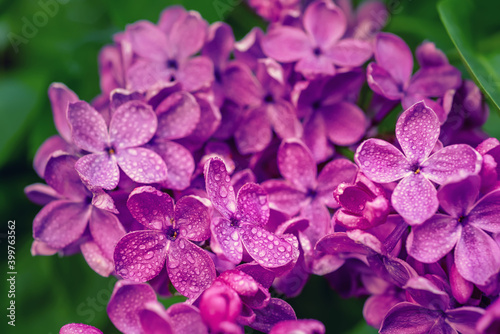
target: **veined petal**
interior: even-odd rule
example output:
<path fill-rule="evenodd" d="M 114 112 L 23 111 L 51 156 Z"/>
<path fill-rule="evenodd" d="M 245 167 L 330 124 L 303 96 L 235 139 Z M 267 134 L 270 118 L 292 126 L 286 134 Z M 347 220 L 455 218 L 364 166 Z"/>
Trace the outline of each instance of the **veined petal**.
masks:
<path fill-rule="evenodd" d="M 434 215 L 438 209 L 439 203 L 437 197 L 437 192 L 434 186 L 426 177 L 421 174 L 412 173 L 401 180 L 394 190 L 391 199 L 394 209 L 411 225 L 417 225 L 422 223 Z"/>
<path fill-rule="evenodd" d="M 164 230 L 169 226 L 171 226 L 171 221 L 174 217 L 174 206 L 172 198 L 167 194 L 156 189 L 156 188 L 149 186 L 143 186 L 134 189 L 129 196 L 127 203 L 127 208 L 135 219 L 140 223 L 149 229 L 156 230 Z"/>
<path fill-rule="evenodd" d="M 394 334 L 407 333 L 408 327 L 411 326 L 412 333 L 427 333 L 433 326 L 440 316 L 440 311 L 431 310 L 415 304 L 407 302 L 403 302 L 394 306 L 385 317 L 381 325 L 380 333 L 385 334 Z"/>
<path fill-rule="evenodd" d="M 409 254 L 420 262 L 427 263 L 432 263 L 436 262 L 450 252 L 454 248 L 460 237 L 462 229 L 461 225 L 458 224 L 457 220 L 449 216 L 438 214 L 432 217 L 420 225 L 413 227 L 407 241 L 407 249 Z"/>
<path fill-rule="evenodd" d="M 311 153 L 303 143 L 295 139 L 289 139 L 283 141 L 278 151 L 278 167 L 282 176 L 299 190 L 304 191 L 315 188 L 316 184 L 317 166 Z"/>
<path fill-rule="evenodd" d="M 500 233 L 500 190 L 496 190 L 487 194 L 481 198 L 468 214 L 468 220 L 470 224 L 476 227 L 489 232 L 496 233 Z"/>
<path fill-rule="evenodd" d="M 72 132 L 72 137 L 74 144 L 85 151 L 94 152 L 104 151 L 109 142 L 109 140 L 106 123 L 101 115 L 94 108 L 84 101 L 79 101 L 81 102 L 70 103 L 67 116 Z"/>
<path fill-rule="evenodd" d="M 270 30 L 266 36 L 262 39 L 261 44 L 264 53 L 268 56 L 280 62 L 293 62 L 305 57 L 311 53 L 311 47 L 309 39 L 305 33 L 301 29 L 285 26 L 281 26 Z"/>
<path fill-rule="evenodd" d="M 222 250 L 224 256 L 229 261 L 235 264 L 239 264 L 242 260 L 243 248 L 238 229 L 237 227 L 230 226 L 230 221 L 222 217 L 214 218 L 212 225 L 211 224 L 212 233 Z"/>
<path fill-rule="evenodd" d="M 180 92 L 176 92 L 170 95 L 159 104 L 156 110 L 158 117 L 158 128 L 155 136 L 159 139 L 177 139 L 185 137 L 192 133 L 200 119 L 200 107 L 192 94 L 182 91 Z"/>
<path fill-rule="evenodd" d="M 162 232 L 153 230 L 142 230 L 132 232 L 127 234 L 120 239 L 117 244 L 114 252 L 115 272 L 123 278 L 138 282 L 145 282 L 157 276 L 165 265 L 168 241 L 166 237 Z"/>
<path fill-rule="evenodd" d="M 236 217 L 240 222 L 262 226 L 268 223 L 269 217 L 269 201 L 267 193 L 260 185 L 253 183 L 244 184 L 239 191 L 237 197 L 237 206 Z"/>
<path fill-rule="evenodd" d="M 179 238 L 172 242 L 168 251 L 166 264 L 169 277 L 173 285 L 179 293 L 191 299 L 195 298 L 211 285 L 216 276 L 215 265 L 207 252 L 183 238 Z"/>
<path fill-rule="evenodd" d="M 368 178 L 375 182 L 384 183 L 392 182 L 402 178 L 411 172 L 409 163 L 405 156 L 393 145 L 383 140 L 372 138 L 363 142 L 357 149 L 354 158 L 360 169 Z"/>
<path fill-rule="evenodd" d="M 157 119 L 155 114 L 151 107 L 143 102 L 132 100 L 121 105 L 115 110 L 111 119 L 109 132 L 111 143 L 118 149 L 140 146 L 146 143 L 152 138 L 156 131 L 157 127 Z"/>
<path fill-rule="evenodd" d="M 220 158 L 216 157 L 209 160 L 205 163 L 205 168 L 204 172 L 205 176 L 206 190 L 209 197 L 216 210 L 227 219 L 230 219 L 236 211 L 236 200 L 233 187 L 231 184 L 231 179 L 224 163 Z"/>
<path fill-rule="evenodd" d="M 181 236 L 187 239 L 195 241 L 202 241 L 207 240 L 210 236 L 210 211 L 206 204 L 207 200 L 205 199 L 202 203 L 202 199 L 195 196 L 184 196 L 176 203 L 174 220 L 177 227 L 179 228 Z"/>
<path fill-rule="evenodd" d="M 163 181 L 167 178 L 167 168 L 165 163 L 161 157 L 152 150 L 141 147 L 134 148 L 128 148 L 120 151 L 116 154 L 117 162 L 121 169 L 134 181 L 138 183 L 157 183 Z"/>

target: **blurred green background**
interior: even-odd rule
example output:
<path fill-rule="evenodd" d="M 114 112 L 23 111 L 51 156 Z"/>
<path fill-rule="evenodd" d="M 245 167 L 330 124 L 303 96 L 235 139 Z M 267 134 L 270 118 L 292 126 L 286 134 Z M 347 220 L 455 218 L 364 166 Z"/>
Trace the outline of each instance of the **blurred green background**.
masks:
<path fill-rule="evenodd" d="M 149 2 L 97 0 L 21 0 L 2 0 L 0 4 L 0 210 L 1 214 L 0 233 L 2 277 L 6 276 L 7 220 L 16 220 L 16 328 L 7 326 L 6 309 L 8 303 L 5 277 L 0 285 L 1 314 L 0 333 L 57 333 L 62 325 L 71 322 L 81 322 L 93 325 L 108 333 L 118 333 L 107 317 L 105 310 L 115 279 L 100 277 L 91 270 L 80 255 L 64 258 L 57 257 L 34 257 L 30 255 L 32 220 L 40 208 L 26 200 L 22 189 L 27 185 L 40 181 L 32 168 L 32 160 L 37 148 L 46 138 L 55 133 L 47 90 L 50 82 L 63 82 L 85 100 L 89 101 L 99 93 L 97 66 L 97 54 L 101 47 L 112 42 L 112 35 L 136 20 L 145 19 L 156 22 L 162 9 L 175 3 L 200 12 L 209 23 L 224 19 L 233 27 L 237 39 L 241 38 L 255 25 L 265 26 L 240 0 L 153 1 Z M 386 0 L 389 10 L 388 26 L 384 29 L 402 36 L 413 49 L 424 40 L 431 40 L 448 55 L 450 62 L 461 69 L 466 78 L 469 74 L 441 21 L 434 1 Z M 363 323 L 361 312 L 363 300 L 344 300 L 337 296 L 321 277 L 313 277 L 300 297 L 288 300 L 294 307 L 299 318 L 317 318 L 325 323 L 328 333 L 372 333 L 377 332 Z M 499 73 L 500 67 L 500 36 L 498 22 L 498 4 L 494 1 L 476 1 L 470 14 L 471 23 L 467 35 L 474 43 L 476 54 L 488 54 L 485 67 L 492 64 L 491 71 Z M 500 137 L 500 117 L 493 107 L 486 128 L 489 134 Z M 49 16 L 40 14 L 50 2 Z M 35 22 L 40 25 L 31 30 L 25 26 Z M 492 86 L 498 88 L 499 82 L 494 81 Z"/>

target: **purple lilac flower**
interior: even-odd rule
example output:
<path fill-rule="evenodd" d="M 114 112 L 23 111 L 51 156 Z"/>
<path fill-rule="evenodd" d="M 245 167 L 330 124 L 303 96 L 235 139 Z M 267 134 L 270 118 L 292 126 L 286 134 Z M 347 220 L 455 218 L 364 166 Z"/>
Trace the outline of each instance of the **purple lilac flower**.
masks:
<path fill-rule="evenodd" d="M 302 334 L 325 334 L 325 327 L 320 321 L 312 319 L 301 319 L 299 320 L 289 320 L 281 321 L 274 325 L 270 330 L 269 334 L 288 334 L 292 333 L 296 331 Z"/>
<path fill-rule="evenodd" d="M 258 27 L 254 27 L 243 39 L 235 43 L 233 52 L 236 59 L 241 62 L 242 62 L 255 72 L 258 63 L 258 59 L 265 58 L 267 57 L 263 52 L 261 46 L 261 41 L 264 36 L 262 29 Z"/>
<path fill-rule="evenodd" d="M 109 190 L 114 189 L 118 184 L 120 176 L 118 165 L 134 182 L 145 183 L 151 183 L 163 181 L 167 176 L 167 167 L 159 155 L 152 151 L 139 146 L 146 144 L 154 135 L 157 127 L 157 118 L 150 106 L 138 101 L 131 101 L 123 104 L 115 110 L 110 121 L 109 132 L 102 115 L 84 101 L 70 104 L 68 112 L 68 120 L 71 126 L 73 139 L 76 146 L 83 150 L 91 153 L 80 158 L 76 163 L 75 168 L 84 182 L 91 187 L 103 188 Z"/>
<path fill-rule="evenodd" d="M 356 39 L 371 40 L 386 24 L 389 14 L 387 9 L 383 2 L 374 0 L 375 1 L 364 1 L 353 11 L 351 0 L 336 0 L 335 2 L 343 11 L 346 16 L 348 27 L 345 35 Z"/>
<path fill-rule="evenodd" d="M 248 0 L 249 6 L 253 8 L 260 16 L 267 20 L 271 22 L 276 22 L 282 20 L 284 16 L 289 15 L 298 16 L 300 13 L 300 0 Z"/>
<path fill-rule="evenodd" d="M 390 100 L 401 100 L 404 109 L 407 109 L 415 103 L 422 100 L 436 112 L 440 122 L 445 122 L 447 113 L 441 106 L 429 97 L 442 97 L 448 90 L 459 88 L 461 81 L 461 76 L 460 71 L 447 63 L 439 66 L 433 66 L 423 67 L 412 76 L 413 66 L 413 59 L 411 51 L 404 41 L 397 36 L 389 33 L 379 33 L 376 38 L 374 51 L 375 61 L 369 64 L 367 70 L 367 80 L 370 87 L 374 92 Z"/>
<path fill-rule="evenodd" d="M 262 41 L 262 49 L 267 56 L 284 63 L 295 62 L 295 71 L 302 73 L 305 77 L 310 78 L 333 75 L 338 71 L 335 66 L 346 67 L 359 67 L 372 56 L 372 48 L 369 42 L 348 38 L 340 40 L 347 28 L 347 22 L 344 13 L 330 1 L 325 0 L 312 2 L 306 9 L 302 18 L 304 29 L 284 26 L 273 27 Z"/>
<path fill-rule="evenodd" d="M 113 213 L 117 212 L 110 198 L 105 201 L 95 201 L 96 197 L 84 186 L 74 168 L 77 158 L 63 153 L 52 157 L 48 162 L 45 171 L 46 182 L 50 187 L 38 187 L 37 190 L 53 196 L 53 200 L 46 204 L 33 220 L 33 236 L 36 241 L 40 241 L 53 250 L 61 250 L 70 245 L 80 241 L 79 247 L 91 268 L 101 275 L 106 277 L 114 271 L 113 260 L 114 247 L 119 239 L 125 234 L 125 230 L 120 222 Z M 26 189 L 28 197 L 35 188 L 31 187 Z M 85 233 L 88 226 L 91 235 L 86 238 Z M 104 194 L 100 196 L 110 196 Z"/>
<path fill-rule="evenodd" d="M 199 307 L 202 319 L 207 325 L 210 330 L 215 333 L 220 332 L 231 334 L 242 334 L 243 330 L 236 322 L 237 317 L 239 316 L 242 310 L 242 303 L 237 293 L 228 286 L 223 284 L 219 285 L 215 285 L 205 290 L 201 298 Z"/>
<path fill-rule="evenodd" d="M 121 238 L 115 248 L 114 259 L 117 273 L 123 278 L 141 282 L 147 281 L 157 276 L 165 265 L 171 282 L 178 291 L 189 298 L 194 298 L 203 292 L 215 278 L 216 274 L 214 265 L 207 252 L 190 241 L 199 242 L 209 238 L 209 212 L 208 208 L 201 199 L 193 196 L 186 196 L 180 199 L 174 207 L 172 197 L 149 186 L 144 186 L 135 189 L 130 195 L 127 205 L 131 213 L 137 221 L 144 225 L 148 229 L 129 233 Z"/>
<path fill-rule="evenodd" d="M 92 326 L 84 324 L 76 323 L 70 323 L 72 324 L 67 324 L 63 326 L 60 330 L 59 334 L 102 334 L 102 332 L 98 329 Z"/>
<path fill-rule="evenodd" d="M 392 206 L 410 225 L 417 225 L 422 223 L 436 212 L 438 205 L 435 186 L 430 181 L 441 184 L 448 179 L 461 173 L 477 174 L 481 167 L 482 159 L 478 152 L 469 146 L 464 144 L 451 145 L 431 154 L 439 135 L 439 121 L 435 113 L 424 102 L 420 102 L 407 109 L 400 117 L 396 125 L 396 137 L 404 153 L 392 145 L 382 140 L 371 138 L 362 143 L 358 148 L 355 155 L 355 160 L 361 171 L 374 182 L 385 183 L 401 180 L 396 187 L 391 197 Z"/>
<path fill-rule="evenodd" d="M 269 214 L 268 195 L 263 188 L 256 184 L 248 183 L 241 188 L 236 198 L 229 174 L 223 161 L 218 158 L 212 158 L 205 163 L 205 173 L 206 191 L 215 209 L 222 215 L 214 219 L 212 223 L 212 234 L 222 250 L 225 257 L 230 261 L 236 264 L 242 262 L 243 246 L 251 257 L 264 267 L 274 268 L 286 266 L 293 258 L 293 247 L 289 242 L 267 231 L 262 227 L 268 222 Z"/>
<path fill-rule="evenodd" d="M 480 175 L 482 179 L 481 186 L 481 193 L 487 193 L 500 188 L 500 143 L 498 139 L 494 138 L 488 138 L 482 142 L 477 146 L 477 150 L 483 157 L 483 165 L 481 170 Z"/>
<path fill-rule="evenodd" d="M 479 176 L 473 175 L 458 181 L 454 180 L 447 183 L 440 188 L 438 195 L 440 205 L 446 214 L 436 214 L 422 224 L 413 228 L 407 242 L 407 247 L 409 254 L 418 260 L 427 263 L 435 262 L 454 249 L 455 264 L 459 274 L 465 279 L 479 285 L 485 285 L 492 276 L 500 271 L 500 247 L 488 233 L 500 233 L 499 213 L 500 207 L 500 190 L 491 192 L 478 199 L 480 184 Z"/>

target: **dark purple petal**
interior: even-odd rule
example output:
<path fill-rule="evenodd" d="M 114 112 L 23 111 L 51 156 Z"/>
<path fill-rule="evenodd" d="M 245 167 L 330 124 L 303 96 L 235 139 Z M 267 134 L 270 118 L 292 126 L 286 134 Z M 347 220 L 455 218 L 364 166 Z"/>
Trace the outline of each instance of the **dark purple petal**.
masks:
<path fill-rule="evenodd" d="M 386 183 L 398 180 L 411 173 L 410 164 L 403 154 L 393 145 L 383 140 L 371 138 L 362 143 L 357 149 L 354 158 L 360 169 L 368 178 L 375 182 Z"/>
<path fill-rule="evenodd" d="M 122 278 L 139 282 L 145 282 L 157 276 L 165 264 L 168 240 L 163 233 L 158 231 L 145 230 L 143 231 L 135 231 L 127 234 L 118 241 L 114 253 L 115 270 Z"/>
<path fill-rule="evenodd" d="M 429 97 L 442 97 L 448 90 L 460 88 L 461 80 L 461 72 L 456 68 L 450 65 L 445 65 L 437 67 L 423 68 L 415 73 L 411 80 L 406 94 L 417 94 Z"/>
<path fill-rule="evenodd" d="M 268 180 L 263 183 L 262 186 L 268 194 L 270 206 L 270 208 L 280 211 L 292 216 L 299 212 L 307 198 L 305 193 L 296 189 L 292 185 L 285 181 L 279 180 Z"/>
<path fill-rule="evenodd" d="M 181 19 L 178 19 L 172 26 L 169 35 L 169 44 L 164 45 L 172 45 L 176 52 L 176 56 L 178 59 L 182 59 L 192 55 L 198 52 L 204 44 L 207 32 L 208 26 L 207 22 L 202 18 L 198 12 L 189 11 L 187 15 Z"/>
<path fill-rule="evenodd" d="M 195 298 L 211 285 L 216 276 L 215 266 L 212 260 L 206 251 L 188 241 L 181 237 L 171 243 L 167 253 L 167 257 L 166 266 L 169 277 L 173 285 L 179 293 L 189 298 Z"/>
<path fill-rule="evenodd" d="M 456 218 L 467 215 L 474 204 L 479 195 L 480 179 L 478 175 L 472 175 L 463 179 L 453 180 L 441 186 L 437 194 L 440 205 L 443 209 L 446 212 L 453 217 Z"/>
<path fill-rule="evenodd" d="M 247 183 L 239 190 L 237 198 L 237 206 L 236 217 L 240 222 L 262 226 L 268 223 L 270 213 L 267 193 L 260 185 L 253 183 Z"/>
<path fill-rule="evenodd" d="M 455 145 L 447 146 L 435 153 L 422 163 L 421 168 L 424 175 L 431 180 L 439 184 L 446 182 L 446 180 L 452 177 L 459 176 L 465 172 L 467 174 L 476 174 L 480 171 L 482 163 L 482 158 L 480 154 L 467 144 L 457 144 Z"/>
<path fill-rule="evenodd" d="M 484 285 L 488 283 L 488 280 L 500 270 L 500 248 L 493 238 L 481 230 L 469 224 L 463 225 L 461 237 L 455 249 L 455 263 L 458 271 L 463 278 L 478 285 Z"/>
<path fill-rule="evenodd" d="M 191 152 L 182 145 L 171 141 L 165 141 L 167 142 L 156 143 L 152 148 L 164 161 L 167 168 L 167 178 L 161 183 L 163 187 L 176 190 L 185 190 L 191 183 L 191 178 L 195 168 L 195 163 Z"/>
<path fill-rule="evenodd" d="M 210 57 L 213 61 L 215 66 L 218 67 L 222 66 L 229 58 L 230 54 L 234 47 L 235 40 L 231 26 L 224 22 L 214 22 L 209 28 L 208 35 L 208 39 L 203 48 L 202 54 Z"/>
<path fill-rule="evenodd" d="M 179 234 L 184 238 L 195 241 L 202 241 L 207 240 L 210 236 L 210 212 L 209 207 L 210 203 L 207 199 L 203 199 L 195 196 L 184 196 L 176 204 L 174 217 L 175 225 L 179 230 Z"/>
<path fill-rule="evenodd" d="M 399 118 L 396 125 L 396 136 L 401 147 L 407 158 L 412 164 L 421 163 L 429 156 L 435 145 L 439 135 L 440 124 L 436 114 L 422 102 L 418 102 L 408 109 L 403 112 Z"/>
<path fill-rule="evenodd" d="M 156 112 L 158 116 L 158 128 L 156 134 L 156 138 L 161 139 L 176 139 L 185 137 L 192 133 L 200 119 L 200 107 L 193 95 L 192 95 L 187 92 L 177 92 L 170 95 L 160 103 L 156 109 Z"/>
<path fill-rule="evenodd" d="M 439 204 L 437 197 L 437 192 L 433 184 L 421 174 L 416 174 L 412 173 L 401 180 L 395 188 L 391 198 L 392 205 L 397 212 L 411 225 L 417 225 L 432 217 L 438 208 Z"/>
<path fill-rule="evenodd" d="M 281 238 L 258 226 L 250 224 L 242 224 L 240 227 L 240 236 L 243 244 L 251 257 L 262 266 L 266 268 L 274 268 L 281 267 L 292 261 L 293 255 L 293 248 L 291 244 Z"/>
<path fill-rule="evenodd" d="M 406 302 L 402 302 L 394 306 L 389 312 L 383 321 L 379 332 L 385 334 L 416 333 L 427 333 L 438 319 L 440 315 L 439 311 L 435 311 L 427 309 L 418 305 Z"/>
<path fill-rule="evenodd" d="M 171 221 L 174 217 L 174 206 L 172 198 L 167 194 L 156 189 L 156 188 L 149 186 L 143 186 L 134 189 L 129 196 L 127 203 L 127 208 L 135 219 L 140 223 L 149 229 L 158 230 L 164 230 L 169 226 L 171 226 Z"/>
<path fill-rule="evenodd" d="M 192 58 L 187 61 L 183 63 L 177 74 L 179 82 L 181 82 L 183 87 L 186 91 L 192 92 L 197 91 L 204 88 L 208 88 L 214 80 L 214 69 L 212 61 L 207 57 L 201 56 L 197 56 L 199 57 Z"/>
<path fill-rule="evenodd" d="M 260 152 L 264 150 L 270 143 L 272 138 L 272 132 L 270 123 L 265 106 L 261 106 L 261 107 L 249 110 L 241 121 L 241 123 L 235 132 L 234 135 L 238 151 L 243 155 Z"/>
<path fill-rule="evenodd" d="M 114 264 L 112 258 L 105 255 L 102 249 L 93 241 L 86 241 L 80 245 L 80 249 L 87 263 L 95 272 L 104 277 L 108 277 L 114 270 Z"/>
<path fill-rule="evenodd" d="M 287 320 L 281 321 L 274 325 L 269 333 L 270 334 L 289 334 L 295 331 L 302 334 L 325 334 L 325 327 L 320 321 L 312 319 L 302 319 L 300 320 Z"/>
<path fill-rule="evenodd" d="M 106 258 L 113 259 L 114 250 L 117 243 L 126 233 L 124 228 L 116 216 L 112 213 L 102 210 L 94 208 L 92 211 L 89 222 L 90 232 L 95 242 L 101 249 Z"/>
<path fill-rule="evenodd" d="M 473 334 L 477 333 L 476 329 L 476 325 L 479 319 L 481 318 L 485 311 L 479 307 L 466 306 L 458 308 L 446 312 L 446 321 L 457 331 L 464 334 Z"/>
<path fill-rule="evenodd" d="M 367 255 L 371 253 L 371 249 L 360 243 L 355 241 L 350 238 L 343 232 L 337 232 L 325 236 L 316 243 L 315 250 L 328 254 L 339 255 L 345 253 L 352 253 L 356 254 Z"/>
<path fill-rule="evenodd" d="M 448 61 L 445 54 L 440 50 L 436 48 L 434 43 L 430 42 L 424 42 L 416 48 L 416 57 L 421 67 L 432 67 L 436 66 L 447 65 Z"/>
<path fill-rule="evenodd" d="M 231 184 L 231 179 L 227 171 L 224 161 L 219 158 L 215 157 L 207 161 L 205 164 L 204 172 L 206 185 L 206 191 L 216 210 L 218 210 L 221 215 L 228 219 L 236 212 L 236 200 L 233 187 Z"/>
<path fill-rule="evenodd" d="M 76 170 L 85 184 L 91 187 L 103 188 L 109 190 L 115 189 L 118 184 L 120 175 L 118 166 L 114 159 L 106 153 L 97 153 L 93 154 L 85 155 L 76 162 L 75 167 Z"/>
<path fill-rule="evenodd" d="M 82 236 L 88 223 L 91 211 L 89 206 L 84 203 L 76 203 L 64 200 L 56 200 L 46 205 L 36 216 L 33 223 L 33 237 L 44 242 L 49 246 L 56 249 L 61 249 L 73 242 Z"/>
<path fill-rule="evenodd" d="M 202 318 L 198 309 L 191 305 L 184 303 L 178 303 L 174 304 L 167 309 L 167 315 L 171 320 L 171 324 L 174 333 L 204 334 L 208 334 L 208 330 L 203 322 Z"/>
<path fill-rule="evenodd" d="M 71 130 L 67 117 L 67 113 L 69 104 L 76 102 L 79 100 L 77 95 L 65 85 L 61 83 L 52 83 L 49 88 L 48 93 L 51 103 L 54 121 L 57 130 L 61 136 L 67 143 L 72 143 Z"/>
<path fill-rule="evenodd" d="M 310 189 L 314 189 L 316 186 L 316 181 L 317 169 L 316 164 L 311 153 L 303 143 L 294 139 L 283 140 L 278 151 L 278 166 L 282 176 L 299 190 L 304 192 Z"/>
<path fill-rule="evenodd" d="M 311 46 L 311 42 L 306 34 L 302 30 L 291 27 L 281 26 L 270 30 L 266 36 L 262 39 L 261 44 L 264 53 L 268 56 L 280 62 L 293 62 L 303 58 L 311 54 L 312 49 Z"/>
<path fill-rule="evenodd" d="M 136 283 L 128 281 L 120 280 L 115 285 L 114 290 L 107 307 L 107 313 L 112 323 L 121 331 L 128 334 L 141 334 L 143 333 L 140 322 L 139 311 L 145 307 L 146 303 L 151 302 L 156 302 L 157 299 L 155 291 L 148 284 L 142 283 Z"/>
<path fill-rule="evenodd" d="M 211 226 L 213 235 L 221 248 L 223 253 L 227 260 L 235 264 L 242 262 L 243 247 L 237 227 L 230 226 L 230 221 L 224 218 L 220 217 L 213 220 L 213 225 Z"/>
<path fill-rule="evenodd" d="M 342 11 L 331 2 L 323 1 L 317 1 L 310 4 L 304 12 L 303 22 L 304 28 L 314 41 L 316 46 L 326 49 L 335 44 L 345 33 L 347 26 L 347 21 Z"/>
<path fill-rule="evenodd" d="M 72 324 L 67 324 L 63 326 L 60 330 L 59 334 L 102 334 L 102 332 L 98 329 L 92 326 L 84 324 L 76 323 L 70 323 Z"/>
<path fill-rule="evenodd" d="M 372 55 L 373 51 L 372 46 L 370 42 L 357 39 L 351 39 L 347 38 L 340 41 L 327 52 L 328 57 L 332 60 L 335 65 L 343 67 L 357 67 L 363 65 Z"/>
<path fill-rule="evenodd" d="M 448 294 L 427 278 L 418 276 L 416 277 L 411 277 L 403 287 L 411 297 L 416 303 L 429 309 L 443 311 L 449 308 L 450 304 L 450 298 Z"/>
<path fill-rule="evenodd" d="M 399 37 L 393 34 L 387 33 L 379 33 L 376 38 L 375 43 L 375 48 L 374 52 L 376 63 L 390 73 L 390 74 L 398 84 L 402 86 L 406 85 L 413 71 L 413 59 L 411 51 L 407 44 Z"/>
<path fill-rule="evenodd" d="M 62 198 L 60 194 L 51 187 L 40 183 L 36 183 L 25 187 L 24 192 L 27 198 L 34 203 L 39 205 L 43 205 L 47 204 L 52 201 Z"/>
<path fill-rule="evenodd" d="M 277 298 L 272 298 L 268 305 L 262 309 L 258 309 L 254 310 L 256 316 L 255 321 L 250 324 L 251 327 L 257 330 L 264 332 L 269 332 L 273 326 L 281 321 L 290 320 L 295 320 L 297 319 L 294 311 L 292 307 L 286 302 L 281 299 Z"/>
<path fill-rule="evenodd" d="M 104 151 L 109 144 L 109 138 L 106 124 L 102 116 L 91 106 L 87 102 L 79 101 L 81 102 L 70 103 L 67 116 L 72 129 L 72 138 L 75 145 L 84 150 L 91 152 L 97 152 Z"/>
<path fill-rule="evenodd" d="M 58 156 L 52 156 L 47 163 L 45 170 L 45 179 L 48 185 L 65 197 L 77 201 L 83 201 L 85 198 L 90 196 L 90 194 L 83 184 L 78 174 L 75 169 L 75 164 L 78 158 L 67 154 L 63 154 Z"/>
<path fill-rule="evenodd" d="M 378 94 L 390 100 L 400 100 L 402 97 L 402 89 L 401 84 L 395 81 L 395 80 L 387 70 L 380 65 L 372 62 L 368 65 L 367 70 L 367 80 L 368 84 L 373 91 Z"/>
<path fill-rule="evenodd" d="M 450 252 L 456 246 L 461 234 L 462 228 L 454 218 L 448 216 L 437 214 L 432 217 L 420 225 L 413 227 L 407 241 L 407 248 L 409 255 L 424 263 L 432 263 L 437 261 Z"/>
<path fill-rule="evenodd" d="M 120 151 L 116 156 L 116 161 L 125 174 L 137 183 L 157 183 L 166 180 L 167 176 L 167 168 L 165 163 L 161 157 L 152 150 L 141 147 L 137 147 L 135 148 L 130 148 Z"/>
<path fill-rule="evenodd" d="M 479 228 L 488 232 L 496 233 L 500 233 L 500 190 L 496 190 L 489 193 L 482 197 L 472 209 L 468 215 L 468 219 L 469 223 L 475 227 Z"/>
<path fill-rule="evenodd" d="M 325 106 L 320 109 L 322 113 L 326 128 L 326 133 L 328 137 L 334 144 L 344 146 L 353 144 L 359 141 L 364 135 L 368 122 L 366 117 L 362 110 L 357 106 L 348 102 L 342 102 L 329 106 Z"/>
<path fill-rule="evenodd" d="M 140 101 L 130 101 L 121 105 L 120 105 L 111 118 L 109 133 L 111 142 L 115 149 L 122 150 L 120 149 L 126 148 L 140 146 L 148 142 L 153 136 L 157 128 L 157 119 L 155 114 L 150 106 Z"/>

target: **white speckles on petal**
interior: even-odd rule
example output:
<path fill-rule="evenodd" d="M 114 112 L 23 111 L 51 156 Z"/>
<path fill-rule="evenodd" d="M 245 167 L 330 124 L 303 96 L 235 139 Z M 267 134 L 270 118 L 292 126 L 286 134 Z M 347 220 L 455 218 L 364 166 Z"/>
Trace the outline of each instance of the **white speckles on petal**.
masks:
<path fill-rule="evenodd" d="M 140 154 L 132 156 L 129 152 L 130 149 L 125 149 L 117 152 L 116 156 L 118 164 L 125 173 L 134 181 L 140 183 L 155 183 L 163 181 L 167 178 L 167 168 L 165 163 L 157 153 L 145 148 L 135 148 L 133 150 Z"/>

